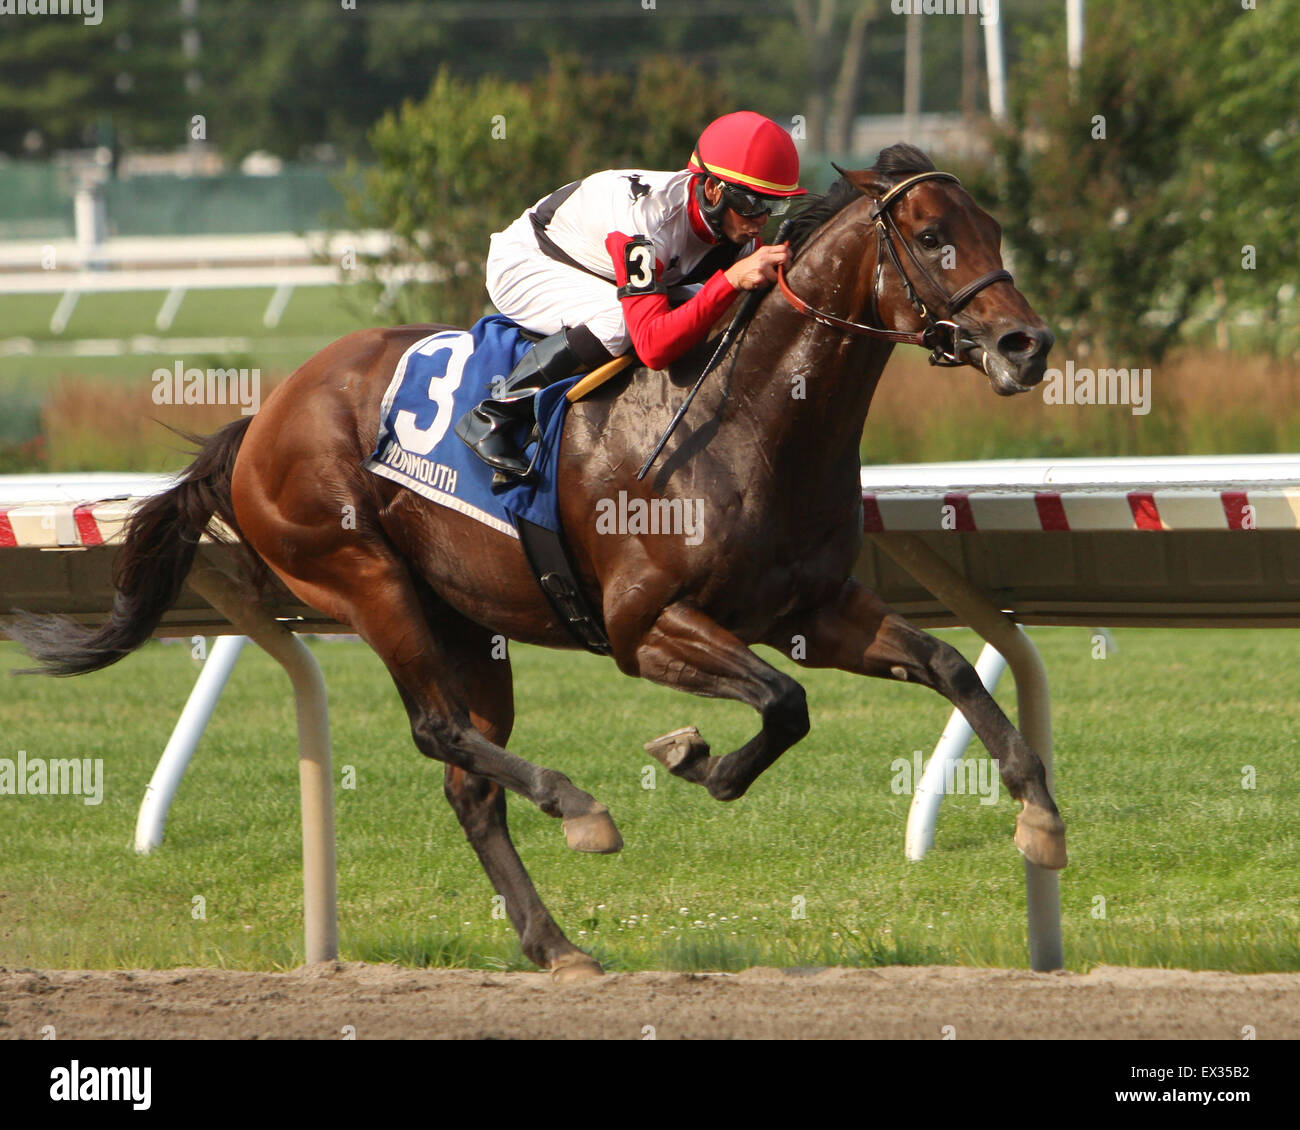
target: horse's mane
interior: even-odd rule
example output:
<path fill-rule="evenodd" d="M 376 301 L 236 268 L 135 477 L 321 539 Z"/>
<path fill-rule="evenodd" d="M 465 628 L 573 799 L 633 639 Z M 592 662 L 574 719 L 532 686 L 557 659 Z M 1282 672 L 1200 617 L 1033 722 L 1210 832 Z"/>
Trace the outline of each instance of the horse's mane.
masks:
<path fill-rule="evenodd" d="M 787 236 L 792 252 L 797 253 L 813 232 L 861 195 L 860 191 L 844 177 L 840 175 L 824 195 L 810 197 L 810 203 L 792 220 Z M 878 175 L 891 186 L 907 176 L 936 169 L 934 164 L 924 152 L 911 144 L 900 142 L 881 151 L 873 168 Z"/>
<path fill-rule="evenodd" d="M 861 195 L 860 190 L 844 177 L 839 175 L 824 195 L 809 194 L 807 203 L 789 222 L 785 237 L 795 258 L 812 234 Z M 881 150 L 873 168 L 879 178 L 891 187 L 910 175 L 935 170 L 935 165 L 923 151 L 908 143 L 900 142 Z M 710 337 L 698 347 L 702 352 L 701 366 L 720 340 L 720 334 Z M 746 330 L 757 306 L 743 305 L 738 316 Z M 771 288 L 756 300 L 760 303 L 777 289 Z"/>

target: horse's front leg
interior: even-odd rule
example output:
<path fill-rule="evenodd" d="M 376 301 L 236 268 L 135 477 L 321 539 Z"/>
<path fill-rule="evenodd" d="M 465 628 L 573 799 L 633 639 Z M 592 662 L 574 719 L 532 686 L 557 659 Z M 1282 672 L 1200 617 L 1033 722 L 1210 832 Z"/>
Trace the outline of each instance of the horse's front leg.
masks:
<path fill-rule="evenodd" d="M 857 581 L 849 579 L 833 601 L 812 611 L 786 618 L 765 641 L 808 667 L 832 667 L 864 675 L 919 683 L 936 690 L 960 709 L 995 761 L 1012 797 L 1022 802 L 1015 833 L 1015 844 L 1031 862 L 1053 869 L 1063 868 L 1067 861 L 1063 822 L 1048 789 L 1043 763 L 986 690 L 972 666 L 953 647 L 909 624 Z"/>
<path fill-rule="evenodd" d="M 634 639 L 618 631 L 617 620 L 610 618 L 610 634 L 621 669 L 660 684 L 701 696 L 740 700 L 760 712 L 763 729 L 741 748 L 725 756 L 709 757 L 707 746 L 695 731 L 678 731 L 648 744 L 646 748 L 678 776 L 706 786 L 715 799 L 730 800 L 742 796 L 758 775 L 807 733 L 809 726 L 805 692 L 797 682 L 760 659 L 742 641 L 693 606 L 675 603 L 664 610 L 645 633 Z"/>

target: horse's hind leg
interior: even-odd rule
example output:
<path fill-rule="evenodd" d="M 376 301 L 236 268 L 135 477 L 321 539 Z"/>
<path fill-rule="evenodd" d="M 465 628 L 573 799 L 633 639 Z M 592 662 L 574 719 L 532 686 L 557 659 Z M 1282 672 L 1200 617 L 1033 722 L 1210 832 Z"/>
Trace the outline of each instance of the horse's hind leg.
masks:
<path fill-rule="evenodd" d="M 562 773 L 532 765 L 494 743 L 471 724 L 465 687 L 459 665 L 429 629 L 426 618 L 431 608 L 420 600 L 404 566 L 394 563 L 400 574 L 391 571 L 384 583 L 357 585 L 366 594 L 364 607 L 357 607 L 349 621 L 382 657 L 403 696 L 417 747 L 427 756 L 492 781 L 530 799 L 548 815 L 562 818 L 567 844 L 575 850 L 599 853 L 618 852 L 623 843 L 605 806 L 577 787 Z M 483 654 L 490 656 L 490 643 L 485 637 Z"/>
<path fill-rule="evenodd" d="M 808 667 L 831 667 L 870 676 L 915 682 L 936 690 L 959 708 L 990 752 L 1011 795 L 1023 804 L 1016 824 L 1015 844 L 1031 862 L 1057 870 L 1067 863 L 1063 821 L 1048 790 L 1043 763 L 991 697 L 970 664 L 949 645 L 915 628 L 857 582 L 850 578 L 835 600 L 813 612 L 787 618 L 765 641 Z M 797 636 L 803 641 L 800 649 L 792 647 Z"/>
<path fill-rule="evenodd" d="M 421 753 L 520 793 L 549 815 L 563 818 L 567 843 L 576 850 L 605 853 L 619 850 L 622 842 L 607 809 L 557 771 L 537 767 L 492 742 L 471 724 L 464 687 L 456 666 L 429 626 L 441 603 L 422 580 L 417 582 L 380 531 L 363 538 L 358 530 L 344 530 L 332 514 L 315 513 L 321 502 L 314 498 L 306 514 L 291 522 L 268 504 L 243 506 L 238 510 L 245 538 L 300 600 L 355 629 L 384 661 L 407 708 L 414 740 Z M 357 498 L 359 516 L 365 518 L 364 500 Z"/>
<path fill-rule="evenodd" d="M 519 937 L 523 953 L 541 968 L 550 970 L 555 980 L 572 980 L 601 975 L 600 964 L 568 941 L 541 901 L 516 851 L 508 832 L 505 791 L 494 783 L 448 764 L 445 770 L 444 792 L 493 887 L 503 898 L 506 911 Z"/>
<path fill-rule="evenodd" d="M 504 898 L 505 909 L 519 937 L 524 955 L 542 968 L 549 969 L 557 980 L 572 980 L 601 974 L 600 964 L 568 941 L 541 901 L 515 849 L 508 831 L 505 791 L 495 783 L 448 764 L 445 771 L 444 792 L 494 889 Z M 487 631 L 461 619 L 455 649 L 462 663 L 459 669 L 464 680 L 471 722 L 492 743 L 503 746 L 509 739 L 514 715 L 509 659 L 491 659 L 491 643 Z"/>

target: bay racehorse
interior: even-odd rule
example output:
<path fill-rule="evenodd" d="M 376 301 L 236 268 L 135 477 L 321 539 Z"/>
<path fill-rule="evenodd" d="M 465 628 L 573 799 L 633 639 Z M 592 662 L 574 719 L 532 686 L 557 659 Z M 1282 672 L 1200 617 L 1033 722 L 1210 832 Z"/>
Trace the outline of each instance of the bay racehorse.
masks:
<path fill-rule="evenodd" d="M 676 730 L 647 746 L 673 772 L 723 800 L 735 799 L 810 727 L 803 688 L 749 649 L 766 643 L 808 667 L 828 667 L 931 687 L 959 707 L 996 761 L 1008 792 L 1021 802 L 1014 841 L 1028 859 L 1051 869 L 1065 866 L 1064 826 L 1045 782 L 1043 765 L 954 648 L 911 626 L 850 576 L 862 539 L 859 442 L 877 381 L 896 341 L 925 342 L 941 363 L 977 363 L 1000 395 L 1023 391 L 1040 382 L 1053 338 L 1002 269 L 999 227 L 956 182 L 910 145 L 885 149 L 874 168 L 846 173 L 796 220 L 789 234 L 793 262 L 707 380 L 647 478 L 636 474 L 701 369 L 707 346 L 662 371 L 632 368 L 570 408 L 558 465 L 561 516 L 578 577 L 602 619 L 620 671 L 694 694 L 746 702 L 761 716 L 760 732 L 735 752 L 715 757 L 693 730 Z M 211 435 L 179 483 L 135 511 L 118 561 L 113 618 L 99 630 L 52 618 L 25 617 L 12 632 L 48 673 L 70 675 L 105 667 L 145 642 L 181 589 L 202 534 L 215 514 L 237 533 L 254 568 L 269 568 L 302 601 L 356 630 L 383 659 L 405 704 L 417 749 L 445 763 L 445 792 L 532 961 L 567 980 L 600 972 L 599 964 L 569 942 L 544 907 L 511 842 L 505 817 L 507 789 L 563 821 L 568 844 L 579 851 L 617 851 L 622 842 L 608 810 L 557 770 L 535 766 L 507 749 L 514 716 L 511 672 L 493 637 L 561 648 L 577 647 L 534 581 L 519 541 L 362 469 L 376 442 L 381 397 L 404 350 L 441 327 L 421 325 L 354 332 L 317 353 L 277 388 L 257 414 Z M 599 506 L 622 492 L 628 501 L 680 500 L 702 514 L 702 536 L 609 535 L 592 520 Z"/>

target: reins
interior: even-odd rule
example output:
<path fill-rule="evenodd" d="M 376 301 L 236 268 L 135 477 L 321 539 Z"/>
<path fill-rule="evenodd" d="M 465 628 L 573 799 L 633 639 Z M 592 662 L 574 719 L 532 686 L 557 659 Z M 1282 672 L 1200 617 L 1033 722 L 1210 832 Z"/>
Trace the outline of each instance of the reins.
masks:
<path fill-rule="evenodd" d="M 784 266 L 777 267 L 777 282 L 781 294 L 797 312 L 831 328 L 881 340 L 922 346 L 931 349 L 930 364 L 942 366 L 958 366 L 968 364 L 967 355 L 976 345 L 961 336 L 961 328 L 951 319 L 985 288 L 1001 281 L 1014 282 L 1011 274 L 1003 269 L 991 270 L 945 299 L 945 317 L 937 320 L 918 295 L 895 247 L 895 235 L 906 251 L 915 268 L 938 295 L 945 293 L 915 256 L 893 219 L 890 206 L 913 186 L 927 180 L 943 179 L 961 184 L 954 174 L 931 170 L 913 176 L 892 187 L 873 206 L 870 213 L 877 233 L 877 255 L 871 294 L 871 318 L 878 323 L 877 299 L 886 255 L 900 277 L 909 302 L 927 325 L 922 331 L 899 331 L 844 319 L 810 305 L 793 291 L 785 276 Z M 688 409 L 706 376 L 719 364 L 768 291 L 756 289 L 749 292 L 713 354 L 638 473 L 637 480 L 643 479 Z M 780 244 L 792 220 L 782 222 L 774 242 Z M 837 171 L 848 180 L 847 173 L 836 164 Z"/>
<path fill-rule="evenodd" d="M 829 327 L 876 339 L 931 348 L 930 364 L 944 366 L 963 366 L 972 344 L 961 337 L 961 328 L 951 319 L 985 288 L 1001 281 L 1013 282 L 1013 276 L 1003 268 L 988 272 L 945 299 L 944 318 L 935 318 L 917 292 L 897 252 L 895 235 L 904 248 L 917 271 L 938 294 L 945 293 L 919 261 L 897 227 L 889 207 L 913 186 L 927 180 L 944 179 L 960 184 L 957 176 L 941 171 L 928 171 L 913 176 L 894 186 L 872 206 L 870 215 L 875 225 L 877 237 L 877 255 L 871 293 L 871 316 L 873 322 L 879 322 L 877 302 L 886 256 L 898 274 L 909 302 L 926 324 L 925 330 L 915 332 L 890 330 L 875 325 L 848 320 L 815 308 L 797 295 L 787 282 L 783 265 L 776 270 L 780 292 L 795 310 Z M 848 180 L 845 170 L 835 167 Z"/>
<path fill-rule="evenodd" d="M 643 479 L 685 414 L 706 377 L 719 365 L 733 343 L 748 324 L 761 301 L 767 294 L 766 290 L 755 288 L 747 293 L 731 322 L 721 338 L 711 357 L 637 474 L 638 481 Z M 792 223 L 792 219 L 784 219 L 780 225 L 774 242 L 780 244 Z"/>

